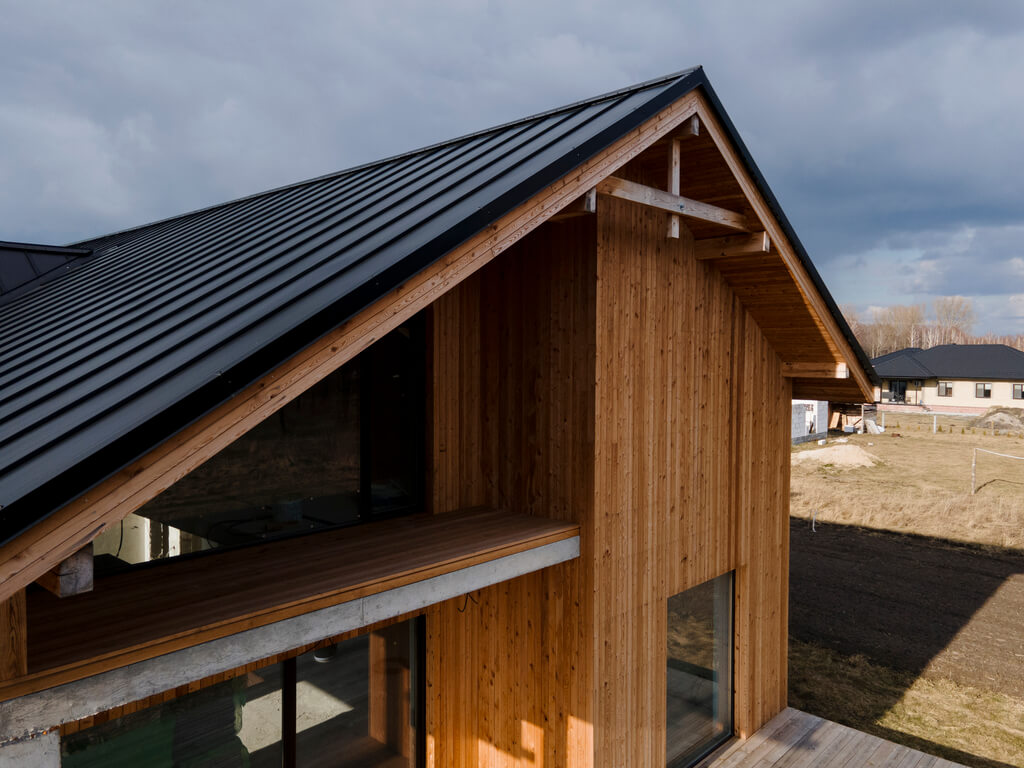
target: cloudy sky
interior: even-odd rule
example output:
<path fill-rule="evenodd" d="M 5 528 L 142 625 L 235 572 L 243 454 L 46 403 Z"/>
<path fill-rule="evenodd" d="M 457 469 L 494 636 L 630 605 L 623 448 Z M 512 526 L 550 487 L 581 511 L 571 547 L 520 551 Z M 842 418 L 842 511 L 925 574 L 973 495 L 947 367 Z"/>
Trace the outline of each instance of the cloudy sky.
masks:
<path fill-rule="evenodd" d="M 972 296 L 980 318 L 975 332 L 1024 333 L 1024 3 L 1001 0 L 946 1 L 812 0 L 658 2 L 413 0 L 196 2 L 0 0 L 0 240 L 67 243 L 404 151 L 701 63 L 837 301 L 858 306 L 930 302 L 936 295 Z"/>

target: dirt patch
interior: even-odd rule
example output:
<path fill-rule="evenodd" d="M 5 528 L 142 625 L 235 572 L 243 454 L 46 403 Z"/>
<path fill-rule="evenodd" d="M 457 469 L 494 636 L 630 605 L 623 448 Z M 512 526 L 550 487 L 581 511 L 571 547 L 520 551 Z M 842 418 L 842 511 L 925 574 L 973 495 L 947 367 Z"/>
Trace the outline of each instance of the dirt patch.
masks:
<path fill-rule="evenodd" d="M 1015 432 L 1024 431 L 1024 409 L 1005 407 L 992 407 L 983 414 L 970 422 L 969 426 L 975 428 L 1005 430 Z"/>
<path fill-rule="evenodd" d="M 807 521 L 792 519 L 791 528 L 790 626 L 793 637 L 850 655 L 859 654 L 887 666 L 1017 697 L 1024 691 L 1024 552 L 954 545 L 927 538 L 872 531 L 852 526 L 817 523 L 815 533 Z"/>
<path fill-rule="evenodd" d="M 794 452 L 791 458 L 792 462 L 798 464 L 806 462 L 843 468 L 871 467 L 881 460 L 857 445 L 844 444 L 809 450 Z"/>

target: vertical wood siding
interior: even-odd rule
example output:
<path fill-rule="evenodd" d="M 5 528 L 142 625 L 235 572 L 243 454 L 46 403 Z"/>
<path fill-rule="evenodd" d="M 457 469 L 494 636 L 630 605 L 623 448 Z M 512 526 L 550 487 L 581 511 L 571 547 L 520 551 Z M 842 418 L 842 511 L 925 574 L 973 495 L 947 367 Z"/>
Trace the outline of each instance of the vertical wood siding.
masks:
<path fill-rule="evenodd" d="M 777 356 L 714 267 L 695 261 L 688 231 L 678 241 L 665 238 L 666 215 L 614 200 L 601 199 L 597 215 L 546 226 L 433 305 L 433 501 L 435 513 L 483 503 L 581 523 L 581 559 L 437 606 L 428 616 L 428 751 L 434 766 L 664 766 L 665 757 L 665 669 L 668 596 L 735 569 L 735 716 L 737 732 L 747 736 L 785 706 L 789 390 Z"/>

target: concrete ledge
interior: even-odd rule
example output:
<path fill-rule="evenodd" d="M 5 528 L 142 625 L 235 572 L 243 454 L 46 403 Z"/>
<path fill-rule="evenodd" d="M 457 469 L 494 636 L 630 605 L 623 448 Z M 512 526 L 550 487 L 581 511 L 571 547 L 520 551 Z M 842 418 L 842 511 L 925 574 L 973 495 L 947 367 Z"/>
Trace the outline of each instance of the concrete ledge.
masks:
<path fill-rule="evenodd" d="M 469 592 L 515 578 L 580 556 L 579 536 L 569 538 L 411 584 L 205 643 L 63 685 L 0 703 L 0 743 L 20 740 L 70 722 L 323 639 L 417 610 Z"/>

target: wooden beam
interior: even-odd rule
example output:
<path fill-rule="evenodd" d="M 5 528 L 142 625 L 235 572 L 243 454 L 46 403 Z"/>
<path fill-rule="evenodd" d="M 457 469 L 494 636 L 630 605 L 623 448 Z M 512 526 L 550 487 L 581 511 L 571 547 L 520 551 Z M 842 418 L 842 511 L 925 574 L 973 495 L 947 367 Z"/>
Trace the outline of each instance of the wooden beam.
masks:
<path fill-rule="evenodd" d="M 0 681 L 7 681 L 25 676 L 28 670 L 27 659 L 27 616 L 25 592 L 22 588 L 0 603 Z"/>
<path fill-rule="evenodd" d="M 0 600 L 6 599 L 164 490 L 386 334 L 459 284 L 608 176 L 678 129 L 698 109 L 699 93 L 691 92 L 650 118 L 647 122 L 473 237 L 249 387 L 111 477 L 0 548 Z"/>
<path fill-rule="evenodd" d="M 683 216 L 747 232 L 753 229 L 744 215 L 722 208 L 616 177 L 610 176 L 596 186 L 598 194 L 614 197 Z"/>
<path fill-rule="evenodd" d="M 789 378 L 814 378 L 845 379 L 850 378 L 850 372 L 847 364 L 842 362 L 838 363 L 833 361 L 826 363 L 783 363 L 782 368 L 783 376 Z"/>
<path fill-rule="evenodd" d="M 597 193 L 596 188 L 592 188 L 565 207 L 560 211 L 551 217 L 549 221 L 559 221 L 580 216 L 594 214 L 596 211 L 596 203 Z"/>
<path fill-rule="evenodd" d="M 749 235 L 732 235 L 723 237 L 703 239 L 695 241 L 694 253 L 697 260 L 708 260 L 740 256 L 761 255 L 771 252 L 771 241 L 767 232 L 756 232 Z"/>
<path fill-rule="evenodd" d="M 93 591 L 94 582 L 93 553 L 93 546 L 91 541 L 88 545 L 64 560 L 37 579 L 37 583 L 58 597 L 63 598 Z"/>
<path fill-rule="evenodd" d="M 681 143 L 679 139 L 671 139 L 668 166 L 668 179 L 667 190 L 670 194 L 678 196 L 680 191 L 681 155 Z M 676 214 L 669 214 L 668 238 L 679 239 L 680 235 L 680 217 Z"/>

